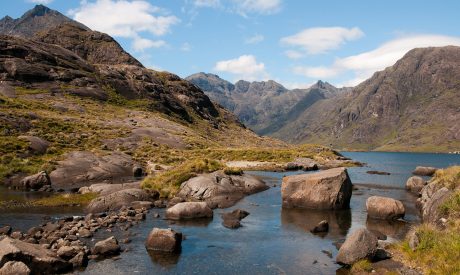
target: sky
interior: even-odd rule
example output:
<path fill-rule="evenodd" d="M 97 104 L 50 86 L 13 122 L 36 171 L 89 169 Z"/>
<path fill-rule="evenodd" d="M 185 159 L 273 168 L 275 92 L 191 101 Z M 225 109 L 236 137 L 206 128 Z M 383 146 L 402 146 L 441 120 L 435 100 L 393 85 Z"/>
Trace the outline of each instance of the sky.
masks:
<path fill-rule="evenodd" d="M 392 65 L 412 48 L 421 47 L 453 45 L 460 46 L 460 0 L 435 1 L 395 0 L 376 1 L 360 0 L 323 0 L 319 1 L 297 0 L 97 0 L 16 0 L 0 2 L 0 16 L 8 15 L 16 19 L 36 4 L 43 4 L 87 25 L 91 29 L 107 33 L 115 38 L 125 49 L 149 68 L 169 71 L 183 77 L 199 72 L 213 73 L 232 82 L 242 79 L 250 81 L 274 80 L 289 88 L 306 88 L 318 80 L 326 81 L 339 87 L 356 85 L 368 78 L 375 72 Z"/>

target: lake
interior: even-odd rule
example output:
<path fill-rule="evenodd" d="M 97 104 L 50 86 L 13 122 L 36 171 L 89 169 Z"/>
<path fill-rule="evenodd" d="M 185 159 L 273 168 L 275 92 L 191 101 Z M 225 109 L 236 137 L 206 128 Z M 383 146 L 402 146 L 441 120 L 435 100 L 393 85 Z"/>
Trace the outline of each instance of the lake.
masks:
<path fill-rule="evenodd" d="M 89 267 L 81 273 L 88 274 L 241 274 L 334 274 L 339 267 L 334 261 L 337 251 L 336 244 L 344 241 L 348 234 L 361 227 L 378 230 L 394 239 L 401 239 L 411 225 L 419 223 L 419 218 L 414 205 L 416 197 L 404 189 L 406 180 L 411 176 L 411 172 L 417 165 L 432 166 L 442 168 L 460 163 L 460 155 L 438 154 L 367 152 L 342 152 L 345 156 L 367 164 L 365 167 L 348 168 L 352 182 L 359 188 L 353 192 L 349 210 L 335 211 L 324 211 L 285 209 L 281 207 L 280 185 L 283 176 L 305 172 L 246 172 L 263 178 L 271 188 L 267 191 L 246 197 L 232 208 L 214 210 L 214 220 L 179 222 L 172 222 L 154 218 L 152 213 L 157 212 L 163 217 L 164 209 L 152 209 L 145 222 L 133 227 L 129 232 L 110 232 L 120 238 L 129 237 L 133 242 L 122 247 L 127 250 L 117 258 L 100 261 L 91 261 Z M 182 252 L 176 256 L 149 255 L 144 247 L 145 238 L 153 227 L 165 228 L 170 227 L 183 233 L 186 237 L 182 244 Z M 366 220 L 365 200 L 372 195 L 386 196 L 401 200 L 406 208 L 405 221 L 391 222 Z M 236 230 L 232 230 L 222 227 L 220 214 L 238 208 L 251 212 L 242 222 L 243 227 Z M 28 215 L 40 220 L 40 214 L 28 213 L 0 213 L 0 224 L 21 224 L 21 220 Z M 329 221 L 330 231 L 324 235 L 315 235 L 309 232 L 318 222 L 325 219 Z M 392 175 L 370 175 L 365 172 L 369 170 L 389 171 Z M 46 213 L 55 216 L 77 212 L 73 209 L 63 213 Z M 100 233 L 94 241 L 107 237 L 107 234 Z"/>

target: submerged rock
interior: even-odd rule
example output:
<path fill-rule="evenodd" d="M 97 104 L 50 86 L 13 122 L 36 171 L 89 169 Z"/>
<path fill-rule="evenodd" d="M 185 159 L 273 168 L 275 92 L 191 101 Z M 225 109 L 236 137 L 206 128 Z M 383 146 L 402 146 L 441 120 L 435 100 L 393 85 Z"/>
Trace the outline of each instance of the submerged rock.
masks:
<path fill-rule="evenodd" d="M 437 168 L 431 167 L 417 166 L 415 170 L 412 172 L 414 175 L 423 176 L 433 176 L 437 170 Z"/>
<path fill-rule="evenodd" d="M 292 208 L 331 209 L 344 209 L 349 208 L 349 204 L 352 193 L 352 184 L 345 168 L 335 168 L 316 173 L 296 175 L 284 177 L 281 189 L 283 207 Z"/>
<path fill-rule="evenodd" d="M 319 233 L 328 232 L 329 230 L 329 225 L 328 221 L 324 220 L 320 222 L 314 228 L 310 230 L 310 232 L 315 233 Z"/>
<path fill-rule="evenodd" d="M 73 265 L 59 258 L 56 253 L 51 250 L 43 248 L 40 244 L 32 244 L 7 237 L 0 241 L 0 265 L 9 260 L 21 261 L 27 263 L 29 268 L 38 274 L 46 274 L 63 273 L 71 270 Z"/>
<path fill-rule="evenodd" d="M 170 252 L 168 253 L 178 252 L 181 250 L 182 234 L 171 229 L 164 229 L 154 228 L 149 234 L 145 243 L 145 246 L 147 250 L 163 252 Z"/>
<path fill-rule="evenodd" d="M 264 182 L 253 176 L 245 174 L 241 175 L 227 175 L 221 171 L 218 171 L 213 173 L 201 175 L 184 182 L 181 186 L 181 190 L 176 196 L 185 199 L 204 201 L 206 201 L 211 208 L 226 208 L 234 205 L 239 200 L 245 196 L 266 190 L 269 188 Z"/>
<path fill-rule="evenodd" d="M 174 220 L 186 219 L 205 218 L 213 218 L 213 210 L 208 206 L 206 202 L 181 202 L 166 210 L 166 218 Z"/>
<path fill-rule="evenodd" d="M 372 259 L 377 251 L 378 240 L 375 235 L 368 230 L 364 228 L 360 228 L 354 232 L 348 237 L 340 248 L 336 258 L 336 261 L 341 264 L 350 265 L 360 260 L 365 259 Z"/>
<path fill-rule="evenodd" d="M 366 207 L 368 215 L 368 217 L 376 219 L 393 220 L 404 217 L 405 213 L 404 205 L 400 201 L 390 198 L 378 196 L 372 196 L 367 199 L 366 203 Z"/>
<path fill-rule="evenodd" d="M 249 212 L 239 209 L 233 210 L 235 211 L 224 213 L 222 215 L 223 220 L 222 224 L 223 226 L 231 229 L 235 229 L 241 227 L 241 225 L 240 221 L 249 215 Z"/>

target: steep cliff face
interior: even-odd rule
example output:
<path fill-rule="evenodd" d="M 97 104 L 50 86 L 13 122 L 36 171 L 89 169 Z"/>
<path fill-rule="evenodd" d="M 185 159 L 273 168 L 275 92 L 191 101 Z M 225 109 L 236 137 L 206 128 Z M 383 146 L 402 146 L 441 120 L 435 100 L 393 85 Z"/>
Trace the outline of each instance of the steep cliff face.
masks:
<path fill-rule="evenodd" d="M 213 74 L 198 73 L 185 78 L 199 87 L 214 101 L 220 104 L 237 115 L 244 124 L 258 133 L 264 135 L 270 135 L 280 129 L 283 125 L 297 116 L 303 110 L 317 101 L 337 94 L 339 90 L 331 85 L 320 81 L 308 89 L 300 89 L 288 90 L 280 84 L 272 80 L 259 82 L 250 82 L 241 80 L 233 84 Z"/>
<path fill-rule="evenodd" d="M 415 49 L 409 52 L 393 66 L 376 73 L 369 79 L 348 92 L 336 97 L 319 101 L 307 109 L 294 120 L 279 130 L 274 136 L 295 142 L 316 142 L 324 144 L 330 144 L 342 148 L 392 150 L 415 150 L 446 151 L 456 149 L 460 144 L 460 100 L 459 96 L 460 88 L 460 47 L 448 46 L 447 47 Z"/>

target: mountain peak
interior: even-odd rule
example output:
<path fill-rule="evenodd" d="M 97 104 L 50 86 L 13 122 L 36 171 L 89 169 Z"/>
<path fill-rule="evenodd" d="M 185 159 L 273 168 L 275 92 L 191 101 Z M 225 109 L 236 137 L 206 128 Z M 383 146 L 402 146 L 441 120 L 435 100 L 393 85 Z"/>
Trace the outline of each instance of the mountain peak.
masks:
<path fill-rule="evenodd" d="M 52 12 L 56 12 L 45 6 L 41 4 L 40 4 L 38 5 L 37 5 L 32 9 L 26 12 L 21 18 L 43 16 L 48 13 Z"/>

